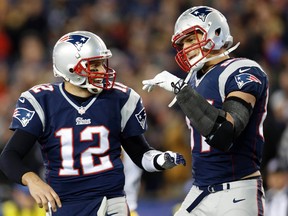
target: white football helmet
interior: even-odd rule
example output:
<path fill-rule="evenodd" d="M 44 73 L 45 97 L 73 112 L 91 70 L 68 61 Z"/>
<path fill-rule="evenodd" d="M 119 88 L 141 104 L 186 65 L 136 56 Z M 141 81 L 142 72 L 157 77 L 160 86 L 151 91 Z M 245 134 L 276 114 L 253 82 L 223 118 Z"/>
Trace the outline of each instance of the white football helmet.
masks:
<path fill-rule="evenodd" d="M 226 19 L 223 14 L 216 10 L 210 7 L 204 6 L 197 6 L 189 9 L 182 13 L 175 23 L 174 34 L 172 37 L 172 43 L 173 47 L 177 49 L 177 54 L 175 58 L 177 63 L 184 71 L 189 72 L 192 70 L 196 71 L 202 68 L 207 60 L 212 60 L 205 57 L 213 50 L 218 50 L 225 46 L 227 49 L 231 46 L 233 42 L 233 38 L 230 34 L 229 26 Z M 204 34 L 202 38 L 197 38 L 198 42 L 184 49 L 182 49 L 181 43 L 184 38 L 199 31 Z M 187 53 L 192 52 L 190 51 L 200 49 L 200 54 L 190 59 L 187 57 Z"/>
<path fill-rule="evenodd" d="M 86 88 L 90 93 L 98 94 L 104 89 L 111 89 L 114 84 L 116 76 L 116 71 L 108 67 L 108 60 L 112 55 L 111 51 L 108 49 L 102 39 L 98 36 L 90 32 L 84 31 L 74 31 L 76 32 L 71 32 L 61 37 L 57 42 L 54 47 L 53 52 L 53 66 L 54 76 L 63 78 L 67 81 L 74 85 L 82 88 Z M 97 60 L 104 60 L 103 65 L 106 71 L 94 71 L 90 69 L 90 62 Z"/>

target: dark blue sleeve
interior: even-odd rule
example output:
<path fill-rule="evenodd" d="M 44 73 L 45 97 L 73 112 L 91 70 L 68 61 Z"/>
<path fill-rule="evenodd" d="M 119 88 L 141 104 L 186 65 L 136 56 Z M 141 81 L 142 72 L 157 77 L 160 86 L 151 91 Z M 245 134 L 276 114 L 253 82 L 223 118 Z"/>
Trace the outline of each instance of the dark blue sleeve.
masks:
<path fill-rule="evenodd" d="M 128 100 L 129 106 L 127 103 L 127 109 L 131 109 L 130 114 L 129 112 L 129 117 L 126 116 L 127 120 L 126 124 L 125 124 L 122 132 L 122 136 L 125 138 L 133 136 L 137 136 L 143 134 L 147 129 L 146 112 L 144 106 L 143 106 L 141 98 L 136 92 L 132 90 L 130 93 L 130 96 Z M 124 117 L 123 115 L 122 118 Z"/>
<path fill-rule="evenodd" d="M 19 129 L 17 129 L 12 136 L 6 145 L 0 156 L 0 168 L 5 174 L 9 179 L 17 183 L 22 184 L 22 176 L 26 173 L 32 170 L 23 164 L 23 159 L 32 148 L 34 145 L 37 139 L 35 136 Z"/>
<path fill-rule="evenodd" d="M 227 95 L 231 92 L 236 91 L 240 91 L 251 94 L 257 99 L 263 94 L 263 92 L 266 88 L 268 80 L 267 76 L 260 68 L 256 67 L 249 67 L 251 68 L 245 70 L 245 72 L 241 73 L 237 70 L 233 73 L 231 74 L 226 83 L 225 88 L 225 95 Z"/>
<path fill-rule="evenodd" d="M 35 109 L 31 104 L 27 98 L 21 96 L 18 100 L 14 112 L 13 111 L 12 121 L 9 128 L 12 130 L 20 129 L 36 136 L 37 137 L 39 137 L 43 131 L 43 126 L 41 121 Z"/>

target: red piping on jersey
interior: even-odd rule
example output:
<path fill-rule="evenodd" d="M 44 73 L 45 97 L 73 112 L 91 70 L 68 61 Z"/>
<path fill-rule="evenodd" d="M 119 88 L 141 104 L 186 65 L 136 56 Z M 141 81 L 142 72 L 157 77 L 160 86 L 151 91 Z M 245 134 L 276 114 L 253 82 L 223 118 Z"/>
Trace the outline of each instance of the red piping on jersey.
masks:
<path fill-rule="evenodd" d="M 258 214 L 256 215 L 260 216 L 264 216 L 264 208 L 261 196 L 262 196 L 262 187 L 261 185 L 262 181 L 261 179 L 257 179 L 257 191 L 256 196 L 257 202 Z"/>

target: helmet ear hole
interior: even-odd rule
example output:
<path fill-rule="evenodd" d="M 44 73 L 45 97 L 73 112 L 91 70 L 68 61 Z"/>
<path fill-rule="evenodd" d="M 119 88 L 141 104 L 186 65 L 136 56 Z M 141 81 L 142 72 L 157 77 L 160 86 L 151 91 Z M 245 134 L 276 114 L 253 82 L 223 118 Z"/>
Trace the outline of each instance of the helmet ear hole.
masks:
<path fill-rule="evenodd" d="M 221 28 L 219 28 L 215 30 L 215 35 L 218 36 L 219 36 L 221 32 Z"/>
<path fill-rule="evenodd" d="M 74 73 L 74 69 L 73 68 L 69 68 L 69 72 L 72 73 Z"/>

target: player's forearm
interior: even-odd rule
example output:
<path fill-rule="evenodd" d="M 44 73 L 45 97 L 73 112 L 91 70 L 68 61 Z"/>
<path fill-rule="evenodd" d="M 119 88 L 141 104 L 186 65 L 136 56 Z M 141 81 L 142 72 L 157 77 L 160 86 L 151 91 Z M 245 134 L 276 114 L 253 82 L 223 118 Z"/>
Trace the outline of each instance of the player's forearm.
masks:
<path fill-rule="evenodd" d="M 206 142 L 211 146 L 220 150 L 225 151 L 229 150 L 232 147 L 234 139 L 240 135 L 240 134 L 245 128 L 248 123 L 253 110 L 252 104 L 255 104 L 255 99 L 253 95 L 249 96 L 250 98 L 248 102 L 244 99 L 242 93 L 240 96 L 238 95 L 229 94 L 223 104 L 222 109 L 218 109 L 209 103 L 197 92 L 190 86 L 184 84 L 180 89 L 177 94 L 177 100 L 179 105 L 185 114 L 189 119 L 193 127 L 202 135 L 206 138 Z M 249 94 L 246 94 L 247 99 Z"/>
<path fill-rule="evenodd" d="M 125 139 L 123 138 L 121 143 L 122 145 L 122 146 L 131 159 L 139 168 L 144 169 L 142 165 L 142 158 L 144 153 L 152 149 L 153 149 L 148 143 L 145 138 L 143 134 L 142 135 L 125 138 Z"/>
<path fill-rule="evenodd" d="M 130 137 L 122 140 L 122 146 L 126 152 L 135 164 L 139 167 L 149 172 L 153 172 L 160 171 L 171 168 L 180 164 L 186 165 L 185 160 L 181 154 L 169 151 L 163 152 L 153 149 L 148 143 L 143 134 L 138 136 Z"/>
<path fill-rule="evenodd" d="M 22 175 L 30 171 L 30 169 L 24 166 L 23 167 L 23 162 L 21 158 L 14 152 L 10 151 L 8 151 L 4 149 L 0 157 L 0 168 L 7 177 L 14 182 L 21 184 L 22 184 Z"/>
<path fill-rule="evenodd" d="M 32 170 L 25 166 L 24 166 L 22 161 L 26 154 L 30 151 L 34 144 L 36 140 L 36 137 L 24 131 L 20 130 L 16 130 L 11 138 L 6 145 L 0 156 L 0 168 L 7 177 L 11 180 L 17 183 L 22 184 L 22 176 L 26 173 Z"/>

